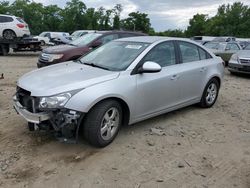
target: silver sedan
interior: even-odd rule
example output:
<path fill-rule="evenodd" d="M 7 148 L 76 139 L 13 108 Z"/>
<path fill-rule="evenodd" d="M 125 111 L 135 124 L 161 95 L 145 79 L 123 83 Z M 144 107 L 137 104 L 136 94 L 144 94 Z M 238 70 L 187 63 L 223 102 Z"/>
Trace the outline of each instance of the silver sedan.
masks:
<path fill-rule="evenodd" d="M 231 58 L 229 62 L 228 69 L 232 74 L 237 73 L 239 73 L 250 74 L 250 45 L 246 46 L 244 49 L 234 54 Z"/>
<path fill-rule="evenodd" d="M 76 61 L 72 62 L 67 62 L 33 71 L 23 76 L 18 80 L 17 87 L 17 91 L 14 97 L 14 106 L 18 113 L 28 121 L 30 130 L 39 129 L 52 129 L 56 131 L 64 141 L 77 138 L 81 129 L 85 138 L 90 144 L 100 147 L 104 147 L 112 142 L 123 124 L 131 124 L 190 105 L 198 103 L 201 107 L 208 108 L 213 106 L 216 101 L 223 78 L 224 67 L 222 59 L 216 56 L 204 47 L 189 40 L 177 38 L 155 37 L 135 37 L 131 38 L 120 39 L 109 43 L 97 49 Z"/>

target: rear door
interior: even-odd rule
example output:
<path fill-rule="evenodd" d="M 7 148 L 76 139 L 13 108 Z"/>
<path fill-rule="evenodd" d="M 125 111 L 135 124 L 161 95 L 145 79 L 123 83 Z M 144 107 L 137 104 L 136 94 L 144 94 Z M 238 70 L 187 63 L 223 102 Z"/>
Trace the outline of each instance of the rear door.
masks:
<path fill-rule="evenodd" d="M 0 16 L 0 36 L 2 36 L 4 30 L 7 29 L 12 29 L 12 26 L 10 24 L 13 20 L 13 18 L 5 16 Z"/>
<path fill-rule="evenodd" d="M 2 37 L 3 32 L 5 23 L 4 22 L 4 16 L 0 16 L 0 36 Z"/>
<path fill-rule="evenodd" d="M 205 50 L 198 46 L 192 43 L 181 41 L 178 42 L 178 43 L 181 60 L 182 64 L 179 66 L 180 76 L 179 80 L 180 82 L 180 102 L 183 103 L 188 103 L 200 99 L 202 91 L 203 91 L 206 80 L 206 76 L 208 71 L 209 64 L 211 64 L 211 55 L 208 54 Z"/>

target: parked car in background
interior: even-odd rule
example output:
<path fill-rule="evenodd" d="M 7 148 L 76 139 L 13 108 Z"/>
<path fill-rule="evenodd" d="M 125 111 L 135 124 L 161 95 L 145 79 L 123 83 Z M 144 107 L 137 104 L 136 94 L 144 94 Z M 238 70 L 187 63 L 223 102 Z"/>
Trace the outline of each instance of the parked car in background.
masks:
<path fill-rule="evenodd" d="M 24 20 L 20 18 L 15 16 L 7 15 L 0 14 L 0 37 L 1 37 L 8 40 L 13 40 L 14 38 L 28 36 L 30 35 L 30 31 L 28 25 Z"/>
<path fill-rule="evenodd" d="M 66 45 L 61 45 L 48 48 L 44 49 L 40 55 L 39 59 L 37 64 L 38 68 L 54 64 L 77 59 L 83 55 L 98 47 L 111 41 L 120 38 L 139 36 L 141 36 L 145 35 L 145 34 L 137 32 L 115 31 L 97 31 L 99 32 L 91 33 L 87 34 L 73 41 Z"/>
<path fill-rule="evenodd" d="M 47 31 L 43 32 L 37 36 L 33 37 L 34 38 L 39 40 L 37 41 L 40 41 L 42 45 L 54 45 L 54 43 L 50 40 L 57 39 L 63 37 L 69 37 L 69 33 L 63 32 L 52 32 Z"/>
<path fill-rule="evenodd" d="M 247 47 L 250 43 L 249 41 L 240 41 L 239 43 L 242 48 L 243 49 Z"/>
<path fill-rule="evenodd" d="M 89 33 L 93 33 L 97 31 L 94 30 L 78 30 L 74 32 L 73 32 L 70 36 L 72 40 L 74 40 L 78 38 L 83 36 L 84 35 Z"/>
<path fill-rule="evenodd" d="M 214 42 L 235 42 L 236 40 L 236 38 L 234 37 L 217 37 L 212 40 Z"/>
<path fill-rule="evenodd" d="M 199 103 L 201 107 L 208 108 L 212 107 L 216 101 L 223 78 L 224 67 L 220 58 L 209 52 L 202 46 L 186 39 L 162 37 L 138 37 L 126 38 L 113 41 L 104 45 L 76 61 L 68 62 L 36 70 L 25 75 L 18 80 L 17 85 L 17 91 L 14 97 L 14 106 L 18 113 L 26 119 L 31 124 L 41 129 L 53 129 L 61 135 L 63 140 L 67 140 L 77 137 L 79 130 L 83 130 L 83 134 L 86 140 L 91 144 L 98 147 L 103 147 L 111 143 L 116 136 L 122 124 L 131 124 L 193 104 Z"/>
<path fill-rule="evenodd" d="M 241 47 L 238 43 L 234 42 L 208 42 L 204 44 L 204 46 L 212 50 L 214 54 L 221 57 L 224 61 L 227 66 L 232 55 L 242 49 Z"/>
<path fill-rule="evenodd" d="M 229 62 L 228 66 L 228 70 L 232 73 L 241 73 L 250 74 L 250 45 L 249 45 L 245 47 L 244 50 L 239 51 L 233 55 L 232 56 Z"/>
<path fill-rule="evenodd" d="M 51 37 L 49 32 L 43 32 L 37 36 L 36 36 L 32 38 L 38 39 L 38 41 L 40 41 L 42 46 L 47 45 L 52 45 L 52 43 L 50 43 Z"/>
<path fill-rule="evenodd" d="M 51 39 L 51 42 L 55 44 L 54 45 L 69 44 L 72 40 L 70 36 L 62 36 L 60 35 L 55 38 Z"/>

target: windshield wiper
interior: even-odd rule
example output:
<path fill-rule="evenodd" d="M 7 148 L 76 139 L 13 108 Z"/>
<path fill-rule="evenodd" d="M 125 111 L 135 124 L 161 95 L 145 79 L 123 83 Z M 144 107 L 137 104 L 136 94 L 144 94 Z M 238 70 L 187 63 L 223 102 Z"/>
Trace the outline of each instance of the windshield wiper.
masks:
<path fill-rule="evenodd" d="M 87 62 L 83 63 L 83 64 L 88 65 L 94 67 L 100 68 L 106 70 L 111 70 L 109 68 L 105 67 L 103 67 L 99 65 L 92 63 L 85 63 Z"/>

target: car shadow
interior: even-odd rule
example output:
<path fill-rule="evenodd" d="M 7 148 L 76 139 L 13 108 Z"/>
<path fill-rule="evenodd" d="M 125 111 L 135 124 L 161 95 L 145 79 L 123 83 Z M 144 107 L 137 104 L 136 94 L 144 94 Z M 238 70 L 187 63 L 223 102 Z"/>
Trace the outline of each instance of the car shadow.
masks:
<path fill-rule="evenodd" d="M 121 134 L 123 134 L 122 132 L 129 132 L 141 129 L 148 129 L 152 128 L 156 121 L 158 125 L 159 124 L 162 122 L 164 122 L 168 119 L 178 118 L 181 115 L 186 115 L 184 114 L 191 112 L 189 111 L 193 111 L 197 110 L 198 111 L 202 109 L 197 105 L 196 104 L 194 105 L 189 106 L 179 109 L 163 114 L 150 118 L 134 124 L 128 125 L 126 125 L 122 126 L 121 131 Z"/>

